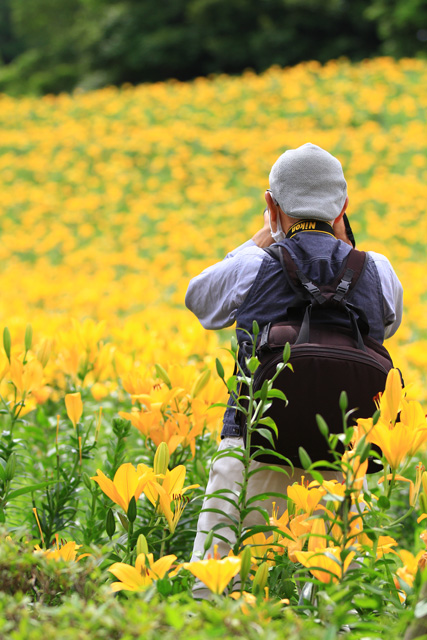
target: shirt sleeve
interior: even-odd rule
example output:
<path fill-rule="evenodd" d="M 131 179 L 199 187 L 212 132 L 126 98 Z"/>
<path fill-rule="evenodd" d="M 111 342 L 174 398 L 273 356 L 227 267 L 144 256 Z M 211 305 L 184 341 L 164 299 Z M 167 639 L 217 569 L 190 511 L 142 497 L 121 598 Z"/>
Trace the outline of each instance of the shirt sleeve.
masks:
<path fill-rule="evenodd" d="M 397 330 L 401 323 L 403 308 L 403 288 L 393 269 L 391 264 L 388 259 L 384 256 L 375 252 L 369 251 L 369 255 L 373 258 L 380 278 L 383 296 L 383 305 L 385 328 L 385 338 L 391 337 Z"/>
<path fill-rule="evenodd" d="M 191 280 L 185 298 L 185 304 L 197 317 L 205 329 L 220 329 L 230 326 L 234 323 L 237 311 L 244 301 L 255 280 L 266 253 L 251 240 L 250 240 L 226 255 L 225 259 L 209 267 L 200 274 Z"/>

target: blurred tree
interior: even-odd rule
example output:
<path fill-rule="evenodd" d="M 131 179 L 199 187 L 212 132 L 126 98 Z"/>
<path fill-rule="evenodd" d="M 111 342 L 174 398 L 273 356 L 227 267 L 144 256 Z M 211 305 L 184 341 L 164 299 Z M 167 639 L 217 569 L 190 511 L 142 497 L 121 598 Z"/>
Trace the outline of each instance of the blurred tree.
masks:
<path fill-rule="evenodd" d="M 314 59 L 323 63 L 332 58 L 343 56 L 356 60 L 382 53 L 398 56 L 418 54 L 426 46 L 422 39 L 427 36 L 425 0 L 62 0 L 0 0 L 0 17 L 4 17 L 0 29 L 0 54 L 5 64 L 0 69 L 0 89 L 13 93 L 26 92 L 45 93 L 71 90 L 77 86 L 87 89 L 113 84 L 159 81 L 173 77 L 183 80 L 212 73 L 239 73 L 248 67 L 260 72 L 272 65 L 289 66 L 304 60 Z"/>
<path fill-rule="evenodd" d="M 371 0 L 365 12 L 366 17 L 376 24 L 380 45 L 380 52 L 384 54 L 398 57 L 407 56 L 413 56 L 421 52 L 427 53 L 427 0 Z"/>
<path fill-rule="evenodd" d="M 23 51 L 23 46 L 19 39 L 15 33 L 12 25 L 11 6 L 11 0 L 0 0 L 0 64 L 3 63 L 8 64 L 18 55 Z"/>

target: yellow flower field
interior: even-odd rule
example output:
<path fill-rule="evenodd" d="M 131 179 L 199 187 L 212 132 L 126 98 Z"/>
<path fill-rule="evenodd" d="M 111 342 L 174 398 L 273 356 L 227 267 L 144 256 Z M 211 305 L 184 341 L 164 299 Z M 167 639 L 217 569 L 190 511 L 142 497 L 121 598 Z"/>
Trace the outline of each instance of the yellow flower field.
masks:
<path fill-rule="evenodd" d="M 222 76 L 185 83 L 173 82 L 101 90 L 93 93 L 15 99 L 0 95 L 0 186 L 1 198 L 0 289 L 0 327 L 8 326 L 12 336 L 12 352 L 19 356 L 28 322 L 34 329 L 34 351 L 51 351 L 41 388 L 29 403 L 74 390 L 83 382 L 98 400 L 117 390 L 117 381 L 136 369 L 142 377 L 158 362 L 190 390 L 205 365 L 211 366 L 225 337 L 205 332 L 182 304 L 189 278 L 250 237 L 261 226 L 264 194 L 271 165 L 283 151 L 310 141 L 328 149 L 342 161 L 349 186 L 349 215 L 360 248 L 382 252 L 390 258 L 405 290 L 405 315 L 401 330 L 388 344 L 397 366 L 402 369 L 409 396 L 426 401 L 427 329 L 427 298 L 424 275 L 427 240 L 427 153 L 426 116 L 427 110 L 426 61 L 379 59 L 353 64 L 338 60 L 325 66 L 309 62 L 290 69 L 273 68 L 259 76 L 249 72 L 238 78 Z M 225 394 L 213 376 L 205 389 L 206 403 L 221 400 Z M 219 420 L 221 411 L 215 413 L 212 429 Z"/>

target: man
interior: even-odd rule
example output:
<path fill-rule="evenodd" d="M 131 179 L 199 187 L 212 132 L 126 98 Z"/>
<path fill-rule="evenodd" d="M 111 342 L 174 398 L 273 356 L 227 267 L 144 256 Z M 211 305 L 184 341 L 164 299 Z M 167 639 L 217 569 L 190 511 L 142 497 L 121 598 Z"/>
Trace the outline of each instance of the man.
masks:
<path fill-rule="evenodd" d="M 338 275 L 353 243 L 349 223 L 344 221 L 348 204 L 347 187 L 340 162 L 328 152 L 308 142 L 295 150 L 289 150 L 282 154 L 273 166 L 269 175 L 270 189 L 265 192 L 267 207 L 264 213 L 264 226 L 247 242 L 228 254 L 224 260 L 206 269 L 191 281 L 186 296 L 186 305 L 195 314 L 206 329 L 220 329 L 236 323 L 239 342 L 248 338 L 241 329 L 251 332 L 253 320 L 257 321 L 261 331 L 266 324 L 280 322 L 285 319 L 287 307 L 295 296 L 284 276 L 280 262 L 263 250 L 275 242 L 285 246 L 300 270 L 314 283 L 327 284 Z M 380 343 L 395 333 L 401 321 L 402 311 L 402 287 L 388 259 L 374 252 L 368 252 L 369 258 L 351 302 L 365 312 L 369 326 L 369 335 Z M 192 558 L 203 555 L 206 535 L 216 523 L 229 524 L 228 515 L 234 515 L 230 503 L 217 497 L 206 497 L 204 508 L 220 510 L 223 515 L 207 511 L 201 513 Z M 241 463 L 232 456 L 216 459 L 211 470 L 206 496 L 220 489 L 230 489 L 238 493 L 242 469 Z M 249 497 L 268 491 L 286 494 L 287 486 L 300 480 L 304 470 L 288 468 L 289 476 L 273 471 L 262 471 L 252 476 L 248 493 Z M 241 448 L 243 443 L 240 425 L 236 423 L 232 397 L 225 412 L 220 450 Z M 225 526 L 217 532 L 230 543 L 217 539 L 220 556 L 226 555 L 233 542 L 232 532 Z M 247 521 L 247 525 L 260 524 L 255 511 Z M 280 509 L 285 509 L 285 502 L 275 499 Z M 324 472 L 324 478 L 336 477 L 328 472 Z M 270 509 L 264 500 L 263 507 Z M 207 595 L 201 590 L 199 596 Z"/>

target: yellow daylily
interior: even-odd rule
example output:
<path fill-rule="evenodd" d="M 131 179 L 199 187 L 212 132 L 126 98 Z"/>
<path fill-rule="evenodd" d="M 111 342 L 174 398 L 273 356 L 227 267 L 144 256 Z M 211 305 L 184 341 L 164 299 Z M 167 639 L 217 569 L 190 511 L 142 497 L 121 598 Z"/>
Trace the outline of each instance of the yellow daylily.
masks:
<path fill-rule="evenodd" d="M 401 376 L 399 370 L 393 368 L 388 372 L 384 393 L 380 394 L 379 405 L 382 420 L 388 425 L 395 424 L 403 396 L 403 392 Z"/>
<path fill-rule="evenodd" d="M 391 468 L 395 471 L 405 458 L 413 456 L 427 441 L 427 420 L 419 403 L 414 401 L 407 401 L 404 397 L 404 391 L 401 385 L 401 380 L 399 370 L 392 369 L 388 374 L 384 393 L 380 397 L 378 405 L 381 413 L 379 419 L 374 426 L 372 418 L 357 420 L 358 428 L 366 435 L 366 439 L 379 447 Z M 396 422 L 399 411 L 401 411 L 400 422 Z"/>
<path fill-rule="evenodd" d="M 43 367 L 37 359 L 30 360 L 24 365 L 17 357 L 12 357 L 9 371 L 11 380 L 20 394 L 29 393 L 33 390 L 42 386 L 43 378 Z"/>
<path fill-rule="evenodd" d="M 340 547 L 329 547 L 313 551 L 296 551 L 295 554 L 297 561 L 307 568 L 314 577 L 324 583 L 336 583 L 342 579 L 355 555 L 354 551 L 348 552 L 343 563 L 341 557 L 343 549 Z"/>
<path fill-rule="evenodd" d="M 230 556 L 220 559 L 215 548 L 214 557 L 207 559 L 183 564 L 183 567 L 189 570 L 194 576 L 200 580 L 214 593 L 219 595 L 223 593 L 226 587 L 232 578 L 236 576 L 240 569 L 241 561 L 239 557 Z"/>
<path fill-rule="evenodd" d="M 65 394 L 65 402 L 67 414 L 73 425 L 76 429 L 77 424 L 80 420 L 83 410 L 83 405 L 80 392 Z"/>
<path fill-rule="evenodd" d="M 163 480 L 159 483 L 152 483 L 146 486 L 144 490 L 145 494 L 152 504 L 158 507 L 158 511 L 164 514 L 167 521 L 170 532 L 173 534 L 185 507 L 188 502 L 183 496 L 187 491 L 199 487 L 198 483 L 183 488 L 186 472 L 186 468 L 182 464 L 172 470 L 167 470 Z"/>
<path fill-rule="evenodd" d="M 293 500 L 298 510 L 301 510 L 310 515 L 311 515 L 316 508 L 324 494 L 324 493 L 320 488 L 314 487 L 310 488 L 306 487 L 302 484 L 295 483 L 287 488 L 287 494 L 289 498 Z"/>
<path fill-rule="evenodd" d="M 134 497 L 136 501 L 147 486 L 152 486 L 156 484 L 156 477 L 153 470 L 143 464 L 139 464 L 136 469 L 131 463 L 125 463 L 118 468 L 113 480 L 109 479 L 101 470 L 97 469 L 97 476 L 90 478 L 97 482 L 103 492 L 114 502 L 120 506 L 127 512 L 131 498 Z"/>
<path fill-rule="evenodd" d="M 190 485 L 184 488 L 184 484 L 186 475 L 186 467 L 183 465 L 179 465 L 171 470 L 167 469 L 161 482 L 161 486 L 164 492 L 170 496 L 172 500 L 181 496 L 189 490 L 200 487 L 198 484 Z M 153 486 L 148 486 L 145 491 L 146 496 L 154 506 L 156 504 L 160 491 L 159 487 L 160 483 Z"/>
<path fill-rule="evenodd" d="M 374 425 L 371 419 L 358 419 L 358 425 L 365 431 L 367 439 L 379 447 L 391 468 L 395 471 L 407 456 L 413 456 L 427 440 L 427 424 L 416 426 L 399 422 L 391 428 L 380 420 Z"/>
<path fill-rule="evenodd" d="M 152 584 L 154 580 L 161 579 L 165 576 L 177 558 L 175 555 L 164 556 L 156 561 L 153 560 L 153 554 L 146 554 L 142 553 L 137 556 L 134 566 L 123 563 L 114 563 L 108 570 L 121 582 L 115 582 L 111 584 L 111 589 L 115 592 L 122 590 L 135 591 L 139 591 L 144 589 Z"/>
<path fill-rule="evenodd" d="M 259 601 L 258 597 L 251 593 L 245 591 L 241 592 L 241 591 L 229 593 L 230 597 L 237 601 L 241 601 L 241 610 L 244 615 L 249 615 L 252 608 L 256 608 Z M 266 586 L 264 590 L 265 595 L 263 599 L 264 602 L 272 602 L 278 606 L 282 604 L 290 605 L 290 599 L 283 599 L 272 601 L 269 598 L 269 590 Z M 272 619 L 264 610 L 260 614 L 260 620 L 263 624 L 267 624 Z"/>
<path fill-rule="evenodd" d="M 281 537 L 276 531 L 273 535 L 274 542 L 278 544 L 278 549 L 287 549 L 289 558 L 292 562 L 296 562 L 295 551 L 301 551 L 304 545 L 313 523 L 309 521 L 309 515 L 305 513 L 295 516 L 290 517 L 287 509 L 279 519 L 274 512 L 270 520 L 271 525 L 279 528 L 286 536 Z"/>
<path fill-rule="evenodd" d="M 60 544 L 58 535 L 57 533 L 56 538 L 56 546 L 49 549 L 42 549 L 39 545 L 35 545 L 34 551 L 42 554 L 49 560 L 53 560 L 58 561 L 62 560 L 67 561 L 78 561 L 83 558 L 92 555 L 87 553 L 77 556 L 77 550 L 81 548 L 81 545 L 77 545 L 76 542 L 72 541 Z"/>
<path fill-rule="evenodd" d="M 243 545 L 250 545 L 251 549 L 251 562 L 253 565 L 257 565 L 265 560 L 270 567 L 274 564 L 274 551 L 280 554 L 284 554 L 284 546 L 280 545 L 274 544 L 275 540 L 274 535 L 267 538 L 263 532 L 258 532 L 249 537 L 244 540 Z"/>

